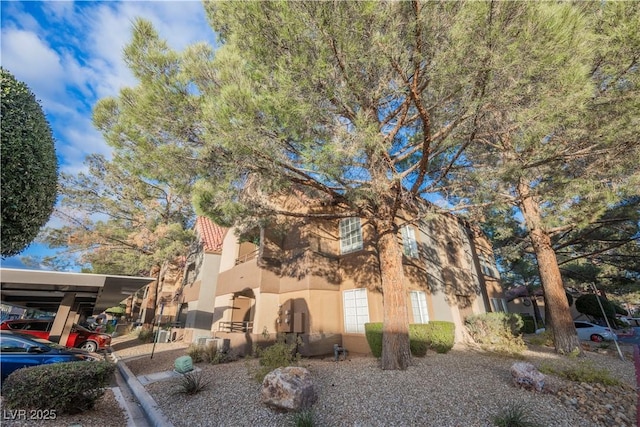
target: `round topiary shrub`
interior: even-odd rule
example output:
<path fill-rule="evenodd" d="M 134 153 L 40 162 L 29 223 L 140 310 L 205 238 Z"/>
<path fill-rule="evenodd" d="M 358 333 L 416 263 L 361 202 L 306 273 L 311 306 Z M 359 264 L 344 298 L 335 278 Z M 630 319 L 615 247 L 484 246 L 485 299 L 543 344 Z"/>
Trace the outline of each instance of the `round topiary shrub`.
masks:
<path fill-rule="evenodd" d="M 1 208 L 1 253 L 3 257 L 19 254 L 34 240 L 41 227 L 45 225 L 51 215 L 57 195 L 57 160 L 52 132 L 43 112 L 34 95 L 24 83 L 16 80 L 14 76 L 5 69 L 0 68 L 1 95 L 1 114 L 2 120 L 0 144 L 2 201 Z"/>

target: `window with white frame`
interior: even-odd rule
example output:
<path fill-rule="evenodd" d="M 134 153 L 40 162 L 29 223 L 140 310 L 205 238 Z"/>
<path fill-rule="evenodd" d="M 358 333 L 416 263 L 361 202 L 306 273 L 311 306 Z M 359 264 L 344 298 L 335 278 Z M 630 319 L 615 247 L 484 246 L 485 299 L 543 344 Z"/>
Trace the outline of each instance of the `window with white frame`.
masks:
<path fill-rule="evenodd" d="M 427 309 L 426 296 L 425 292 L 421 291 L 410 291 L 410 298 L 412 306 L 413 318 L 414 323 L 428 323 L 429 321 L 428 313 Z"/>
<path fill-rule="evenodd" d="M 484 275 L 497 278 L 500 278 L 500 275 L 494 262 L 486 255 L 482 253 L 478 255 L 482 272 Z"/>
<path fill-rule="evenodd" d="M 369 322 L 369 315 L 367 295 L 366 289 L 355 289 L 351 290 L 343 291 L 345 324 L 345 333 L 365 333 L 364 325 Z"/>
<path fill-rule="evenodd" d="M 407 257 L 418 258 L 418 250 L 417 241 L 415 235 L 415 231 L 413 227 L 406 225 L 401 228 L 401 233 L 403 245 L 403 251 Z"/>
<path fill-rule="evenodd" d="M 362 233 L 360 218 L 356 217 L 342 219 L 340 222 L 340 236 L 341 252 L 343 254 L 356 251 L 362 249 L 363 246 Z"/>
<path fill-rule="evenodd" d="M 491 298 L 491 302 L 492 308 L 494 312 L 508 312 L 508 307 L 506 299 L 502 298 Z"/>

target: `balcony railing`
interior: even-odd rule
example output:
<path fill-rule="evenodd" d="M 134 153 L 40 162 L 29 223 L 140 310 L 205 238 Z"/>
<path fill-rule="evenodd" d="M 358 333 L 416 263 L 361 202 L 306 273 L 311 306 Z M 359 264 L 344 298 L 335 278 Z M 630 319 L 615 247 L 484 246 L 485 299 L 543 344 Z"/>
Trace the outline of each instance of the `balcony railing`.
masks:
<path fill-rule="evenodd" d="M 251 333 L 253 328 L 253 321 L 233 321 L 229 322 L 219 322 L 218 329 L 219 332 L 240 332 L 245 333 L 247 332 Z"/>
<path fill-rule="evenodd" d="M 258 249 L 253 250 L 255 251 L 250 252 L 239 257 L 235 259 L 235 265 L 237 265 L 241 264 L 258 257 L 259 251 Z"/>

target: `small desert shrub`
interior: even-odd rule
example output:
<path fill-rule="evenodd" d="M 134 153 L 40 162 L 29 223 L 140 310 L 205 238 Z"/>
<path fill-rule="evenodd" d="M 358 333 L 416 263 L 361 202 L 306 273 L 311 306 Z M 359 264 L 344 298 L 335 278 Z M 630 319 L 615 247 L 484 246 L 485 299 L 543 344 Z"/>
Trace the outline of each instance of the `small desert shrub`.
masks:
<path fill-rule="evenodd" d="M 148 343 L 153 342 L 154 338 L 154 334 L 152 330 L 143 328 L 139 331 L 138 335 L 138 339 L 142 342 L 144 343 Z"/>
<path fill-rule="evenodd" d="M 187 349 L 187 355 L 191 357 L 193 363 L 198 363 L 203 362 L 213 364 L 227 363 L 235 360 L 238 358 L 229 352 L 222 351 L 218 351 L 217 347 L 215 343 L 211 343 L 207 345 L 203 345 L 191 344 Z"/>
<path fill-rule="evenodd" d="M 60 413 L 68 413 L 73 414 L 92 408 L 97 400 L 104 394 L 104 390 L 113 376 L 115 365 L 106 361 L 80 361 L 75 362 L 48 364 L 18 370 L 9 375 L 2 384 L 2 391 L 3 403 L 9 409 L 50 409 Z"/>
<path fill-rule="evenodd" d="M 520 403 L 510 404 L 496 415 L 493 418 L 494 425 L 498 427 L 535 427 L 538 425 L 531 420 L 530 411 L 526 406 Z"/>
<path fill-rule="evenodd" d="M 259 358 L 259 367 L 254 369 L 253 376 L 258 382 L 262 382 L 268 373 L 278 368 L 297 365 L 300 359 L 300 355 L 296 350 L 300 343 L 299 338 L 296 342 L 290 343 L 286 342 L 285 336 L 280 335 L 275 343 L 265 348 L 255 348 L 255 356 Z"/>
<path fill-rule="evenodd" d="M 426 355 L 428 348 L 440 353 L 446 353 L 453 347 L 455 336 L 455 327 L 452 322 L 438 321 L 432 321 L 426 324 L 409 324 L 409 337 L 411 354 L 416 357 L 422 357 Z M 374 356 L 380 358 L 382 354 L 382 339 L 383 335 L 381 322 L 365 323 L 365 334 L 370 348 Z"/>
<path fill-rule="evenodd" d="M 179 380 L 177 392 L 183 394 L 194 395 L 207 388 L 209 384 L 209 382 L 204 376 L 202 371 L 193 371 L 182 374 Z"/>
<path fill-rule="evenodd" d="M 545 374 L 552 374 L 575 382 L 598 383 L 605 385 L 619 385 L 620 381 L 612 376 L 608 370 L 595 367 L 590 361 L 580 361 L 574 366 L 566 368 L 558 368 L 546 363 L 542 364 L 539 370 Z"/>
<path fill-rule="evenodd" d="M 314 427 L 313 412 L 310 410 L 303 410 L 298 412 L 294 413 L 293 418 L 293 425 L 296 427 Z"/>
<path fill-rule="evenodd" d="M 465 321 L 465 326 L 474 340 L 487 350 L 510 354 L 520 354 L 527 348 L 519 332 L 524 324 L 520 315 L 501 312 L 493 312 L 468 316 Z"/>
<path fill-rule="evenodd" d="M 529 337 L 528 340 L 531 345 L 536 345 L 552 347 L 553 345 L 553 337 L 550 330 L 546 330 L 540 333 Z"/>
<path fill-rule="evenodd" d="M 187 355 L 191 357 L 193 363 L 199 363 L 204 361 L 205 359 L 205 346 L 196 344 L 191 344 L 187 349 Z"/>

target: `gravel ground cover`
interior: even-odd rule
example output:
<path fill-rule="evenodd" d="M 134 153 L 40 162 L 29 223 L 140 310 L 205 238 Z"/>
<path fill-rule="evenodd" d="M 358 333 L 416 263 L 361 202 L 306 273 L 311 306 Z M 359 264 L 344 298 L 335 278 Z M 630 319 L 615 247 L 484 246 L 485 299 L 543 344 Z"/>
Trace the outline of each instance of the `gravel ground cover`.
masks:
<path fill-rule="evenodd" d="M 604 386 L 571 382 L 549 374 L 544 394 L 514 388 L 511 382 L 509 368 L 517 359 L 498 356 L 468 346 L 456 346 L 450 353 L 441 355 L 430 352 L 427 357 L 413 360 L 414 364 L 406 371 L 382 371 L 375 358 L 355 356 L 337 363 L 331 358 L 303 359 L 302 363 L 312 374 L 318 398 L 313 408 L 315 426 L 432 426 L 437 427 L 460 426 L 494 426 L 492 417 L 511 404 L 523 404 L 539 427 L 565 426 L 634 426 L 636 417 L 636 404 L 638 397 L 632 346 L 623 348 L 627 360 L 621 361 L 613 350 L 588 351 L 585 358 L 575 359 L 557 356 L 548 348 L 532 347 L 522 357 L 538 367 L 550 366 L 560 370 L 588 360 L 593 366 L 604 367 L 623 384 L 619 386 Z M 176 393 L 178 386 L 176 378 L 150 383 L 146 388 L 163 412 L 177 426 L 281 426 L 292 425 L 294 415 L 272 411 L 260 403 L 260 385 L 251 378 L 250 368 L 258 362 L 252 358 L 218 365 L 197 364 L 210 386 L 197 395 L 189 396 Z M 142 344 L 132 335 L 115 338 L 112 346 L 118 357 L 137 375 L 145 375 L 173 369 L 174 359 L 186 353 L 187 344 L 181 342 L 157 344 Z M 94 410 L 73 416 L 60 416 L 54 421 L 25 423 L 2 420 L 2 426 L 126 426 L 125 416 L 111 391 L 107 391 Z"/>
<path fill-rule="evenodd" d="M 318 397 L 313 409 L 315 424 L 322 426 L 492 426 L 494 416 L 510 404 L 523 404 L 539 426 L 634 426 L 636 397 L 635 370 L 632 361 L 621 361 L 609 354 L 587 353 L 587 358 L 596 366 L 606 366 L 609 371 L 623 382 L 622 386 L 598 388 L 587 384 L 580 385 L 551 376 L 547 377 L 547 393 L 537 393 L 512 387 L 509 369 L 515 360 L 460 346 L 445 355 L 430 353 L 426 358 L 414 359 L 414 364 L 407 371 L 381 371 L 376 359 L 368 357 L 355 357 L 336 363 L 331 359 L 308 359 L 301 362 L 312 374 Z M 251 360 L 219 365 L 198 364 L 210 384 L 207 390 L 193 396 L 176 394 L 177 380 L 173 379 L 150 384 L 146 388 L 175 426 L 283 426 L 292 424 L 293 415 L 274 412 L 260 403 L 260 385 L 251 378 L 249 367 L 257 361 Z M 524 358 L 537 366 L 544 364 L 559 367 L 572 365 L 576 360 L 556 356 L 551 351 L 542 350 L 526 352 Z"/>

